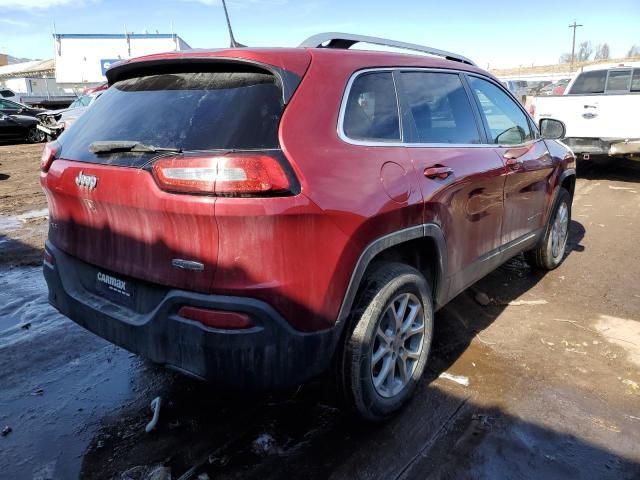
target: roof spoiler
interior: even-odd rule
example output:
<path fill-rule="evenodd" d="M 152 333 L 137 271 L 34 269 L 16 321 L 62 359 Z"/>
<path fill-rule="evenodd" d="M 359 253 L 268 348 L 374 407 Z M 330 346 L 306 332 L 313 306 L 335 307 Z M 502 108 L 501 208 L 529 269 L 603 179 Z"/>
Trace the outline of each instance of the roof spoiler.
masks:
<path fill-rule="evenodd" d="M 463 56 L 450 52 L 416 44 L 375 37 L 368 36 L 334 32 L 327 32 L 317 34 L 308 38 L 299 45 L 299 47 L 312 48 L 323 48 L 348 49 L 357 43 L 366 43 L 420 52 L 475 66 L 475 63 Z"/>

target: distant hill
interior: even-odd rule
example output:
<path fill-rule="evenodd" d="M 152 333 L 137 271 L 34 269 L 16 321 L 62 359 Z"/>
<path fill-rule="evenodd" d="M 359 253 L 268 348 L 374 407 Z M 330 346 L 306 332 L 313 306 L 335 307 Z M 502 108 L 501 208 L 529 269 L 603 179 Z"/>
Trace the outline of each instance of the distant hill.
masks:
<path fill-rule="evenodd" d="M 14 57 L 10 55 L 8 55 L 8 62 L 9 64 L 13 64 L 31 61 L 33 59 L 26 58 L 22 58 Z"/>

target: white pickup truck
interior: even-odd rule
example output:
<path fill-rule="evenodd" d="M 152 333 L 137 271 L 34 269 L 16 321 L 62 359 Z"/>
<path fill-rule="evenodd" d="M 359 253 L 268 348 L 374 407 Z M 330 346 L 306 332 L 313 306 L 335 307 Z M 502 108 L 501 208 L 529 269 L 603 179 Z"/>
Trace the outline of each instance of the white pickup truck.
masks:
<path fill-rule="evenodd" d="M 549 117 L 563 121 L 566 127 L 566 133 L 563 142 L 584 159 L 588 159 L 593 155 L 622 156 L 633 159 L 640 159 L 640 64 L 604 68 L 600 66 L 586 68 L 572 79 L 563 95 L 535 97 L 533 105 L 535 109 L 534 116 L 536 121 Z"/>

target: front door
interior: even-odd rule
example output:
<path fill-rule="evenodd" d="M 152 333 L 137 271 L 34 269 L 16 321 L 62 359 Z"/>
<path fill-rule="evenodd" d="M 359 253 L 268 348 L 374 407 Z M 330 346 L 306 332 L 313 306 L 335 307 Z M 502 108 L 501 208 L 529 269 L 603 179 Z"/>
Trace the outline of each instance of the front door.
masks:
<path fill-rule="evenodd" d="M 0 113 L 0 140 L 4 141 L 13 140 L 21 138 L 24 138 L 24 128 L 19 124 L 13 120 L 9 117 Z"/>
<path fill-rule="evenodd" d="M 552 174 L 553 164 L 545 143 L 536 133 L 520 105 L 495 83 L 485 79 L 469 75 L 468 80 L 482 113 L 489 141 L 495 145 L 494 152 L 508 168 L 504 188 L 504 220 L 502 226 L 502 245 L 511 245 L 527 239 L 544 226 L 544 218 L 551 187 L 549 179 Z"/>

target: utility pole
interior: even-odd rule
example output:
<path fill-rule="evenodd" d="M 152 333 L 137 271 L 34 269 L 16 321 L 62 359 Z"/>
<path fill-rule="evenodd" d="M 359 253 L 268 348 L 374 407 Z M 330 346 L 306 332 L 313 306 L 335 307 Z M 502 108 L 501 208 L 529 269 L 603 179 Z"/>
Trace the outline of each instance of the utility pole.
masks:
<path fill-rule="evenodd" d="M 573 70 L 575 58 L 575 45 L 576 31 L 577 27 L 581 27 L 584 25 L 579 24 L 578 25 L 574 19 L 574 23 L 571 25 L 569 25 L 569 28 L 573 28 L 573 39 L 572 43 L 571 64 L 571 71 Z"/>

